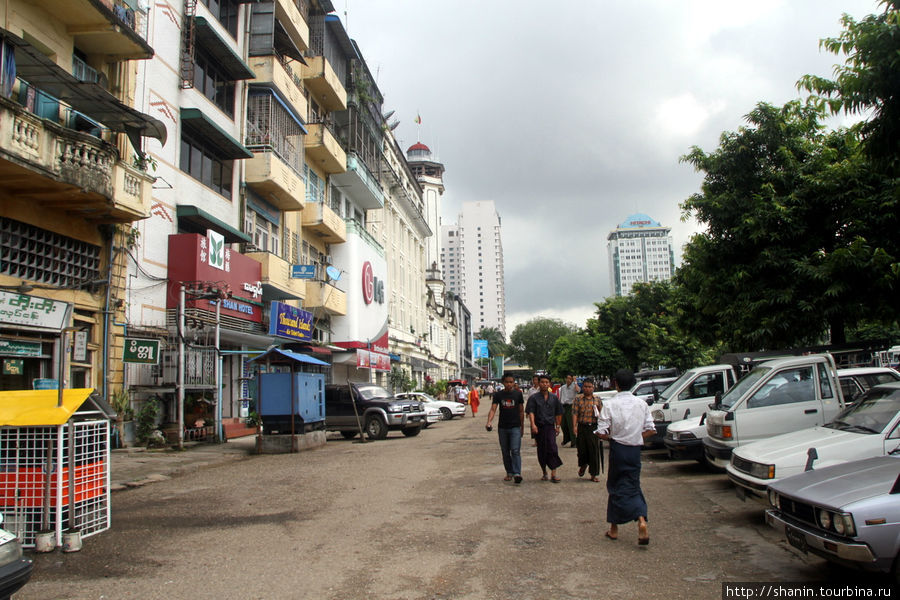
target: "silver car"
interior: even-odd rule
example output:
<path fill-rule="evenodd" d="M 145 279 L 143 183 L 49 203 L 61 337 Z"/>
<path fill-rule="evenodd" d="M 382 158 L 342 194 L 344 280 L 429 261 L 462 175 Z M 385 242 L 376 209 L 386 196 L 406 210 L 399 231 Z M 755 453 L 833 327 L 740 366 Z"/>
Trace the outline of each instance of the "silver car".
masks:
<path fill-rule="evenodd" d="M 784 533 L 789 544 L 805 553 L 812 553 L 829 561 L 870 571 L 891 573 L 895 580 L 900 580 L 900 478 L 900 456 L 896 452 L 892 455 L 871 458 L 809 471 L 775 482 L 769 486 L 768 497 L 772 508 L 766 512 L 766 523 Z"/>

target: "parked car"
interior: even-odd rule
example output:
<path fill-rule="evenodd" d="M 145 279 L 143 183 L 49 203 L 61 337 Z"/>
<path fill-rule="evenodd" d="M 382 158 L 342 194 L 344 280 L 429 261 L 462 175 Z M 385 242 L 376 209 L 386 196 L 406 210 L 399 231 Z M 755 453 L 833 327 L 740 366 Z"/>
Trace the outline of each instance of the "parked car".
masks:
<path fill-rule="evenodd" d="M 671 423 L 667 428 L 663 441 L 671 459 L 680 460 L 695 460 L 701 463 L 706 463 L 705 451 L 703 442 L 707 434 L 706 421 L 706 414 L 704 413 L 699 416 Z"/>
<path fill-rule="evenodd" d="M 717 394 L 724 394 L 733 386 L 736 380 L 735 369 L 727 363 L 691 368 L 658 394 L 651 406 L 651 412 L 658 434 L 647 442 L 663 444 L 669 424 L 691 417 L 699 417 L 715 399 Z"/>
<path fill-rule="evenodd" d="M 832 420 L 844 407 L 833 356 L 827 354 L 814 354 L 804 356 L 776 359 L 762 363 L 736 383 L 707 414 L 706 422 L 708 435 L 703 441 L 708 462 L 723 470 L 730 464 L 732 451 L 738 446 L 786 433 L 824 424 Z"/>
<path fill-rule="evenodd" d="M 770 526 L 783 533 L 789 544 L 805 553 L 812 553 L 828 561 L 869 571 L 891 573 L 896 583 L 900 583 L 900 456 L 890 455 L 849 462 L 810 471 L 786 478 L 769 486 L 768 497 L 771 507 L 766 513 L 766 521 Z"/>
<path fill-rule="evenodd" d="M 838 369 L 838 375 L 845 403 L 849 405 L 853 403 L 869 389 L 880 384 L 900 381 L 900 373 L 891 368 L 885 367 L 860 367 L 858 368 Z"/>
<path fill-rule="evenodd" d="M 384 439 L 390 431 L 400 431 L 408 438 L 419 434 L 427 416 L 424 405 L 417 400 L 397 398 L 381 386 L 368 383 L 352 383 L 354 384 L 326 385 L 325 390 L 326 418 L 325 425 L 327 430 L 338 431 L 348 440 L 359 433 L 360 423 L 368 438 L 377 440 Z"/>
<path fill-rule="evenodd" d="M 25 585 L 31 577 L 33 565 L 31 560 L 23 556 L 20 540 L 11 532 L 0 527 L 0 593 L 0 598 L 6 599 Z M 3 515 L 0 513 L 0 526 L 3 522 Z"/>
<path fill-rule="evenodd" d="M 739 495 L 749 495 L 764 499 L 767 487 L 778 480 L 809 470 L 860 459 L 887 454 L 900 449 L 900 382 L 876 386 L 871 389 L 856 403 L 837 415 L 835 419 L 823 426 L 785 434 L 739 447 L 733 452 L 731 464 L 727 466 L 728 477 L 738 486 Z"/>
<path fill-rule="evenodd" d="M 397 398 L 406 398 L 418 400 L 424 403 L 426 409 L 434 408 L 437 409 L 444 420 L 450 420 L 455 417 L 465 416 L 466 412 L 466 404 L 453 400 L 439 400 L 424 392 L 410 392 L 406 393 L 397 394 Z"/>
<path fill-rule="evenodd" d="M 660 377 L 662 378 L 650 379 L 637 382 L 634 387 L 630 390 L 632 394 L 644 400 L 648 405 L 652 404 L 656 396 L 665 389 L 678 378 L 674 377 Z"/>

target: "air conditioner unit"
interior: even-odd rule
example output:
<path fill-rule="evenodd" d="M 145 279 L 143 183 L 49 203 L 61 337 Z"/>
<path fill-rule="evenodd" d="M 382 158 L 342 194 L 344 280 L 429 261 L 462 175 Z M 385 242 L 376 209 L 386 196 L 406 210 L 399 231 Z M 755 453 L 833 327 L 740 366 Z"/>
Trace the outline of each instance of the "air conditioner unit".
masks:
<path fill-rule="evenodd" d="M 333 259 L 332 255 L 326 255 L 325 258 L 325 263 L 329 265 L 332 265 L 333 263 Z"/>

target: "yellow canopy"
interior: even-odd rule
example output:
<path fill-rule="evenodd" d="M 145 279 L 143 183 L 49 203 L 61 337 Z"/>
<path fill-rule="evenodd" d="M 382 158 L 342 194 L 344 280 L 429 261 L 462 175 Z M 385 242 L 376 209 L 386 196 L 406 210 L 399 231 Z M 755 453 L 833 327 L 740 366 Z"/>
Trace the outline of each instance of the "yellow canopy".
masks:
<path fill-rule="evenodd" d="M 58 425 L 66 423 L 69 419 L 86 400 L 94 389 L 63 389 L 63 403 L 61 407 L 57 406 L 59 397 L 58 390 L 24 390 L 4 391 L 0 392 L 0 426 L 35 426 Z"/>

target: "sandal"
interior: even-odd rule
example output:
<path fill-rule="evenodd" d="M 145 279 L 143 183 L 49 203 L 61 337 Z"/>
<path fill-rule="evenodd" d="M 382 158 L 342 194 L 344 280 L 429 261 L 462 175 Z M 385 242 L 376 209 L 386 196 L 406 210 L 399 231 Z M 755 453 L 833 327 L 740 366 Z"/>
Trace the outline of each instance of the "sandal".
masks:
<path fill-rule="evenodd" d="M 543 481 L 548 481 L 548 476 L 545 474 L 544 474 L 541 479 Z"/>
<path fill-rule="evenodd" d="M 598 477 L 594 476 L 590 478 L 591 483 L 592 482 L 600 482 L 600 480 Z"/>
<path fill-rule="evenodd" d="M 512 477 L 508 475 L 504 477 L 504 481 L 511 481 L 512 479 Z"/>
<path fill-rule="evenodd" d="M 550 481 L 554 483 L 560 483 L 561 481 L 562 480 L 558 477 L 551 477 Z"/>
<path fill-rule="evenodd" d="M 605 535 L 605 537 L 611 540 L 615 541 L 619 538 L 616 536 L 611 535 L 609 531 L 606 531 L 604 535 Z"/>
<path fill-rule="evenodd" d="M 648 545 L 650 541 L 648 529 L 646 524 L 640 524 L 638 528 L 639 532 L 638 543 L 640 545 Z"/>

